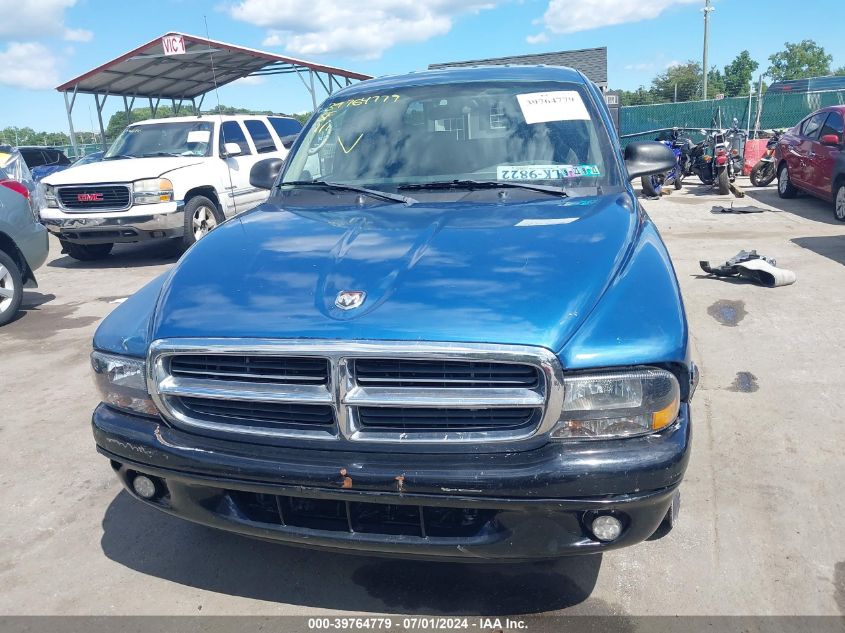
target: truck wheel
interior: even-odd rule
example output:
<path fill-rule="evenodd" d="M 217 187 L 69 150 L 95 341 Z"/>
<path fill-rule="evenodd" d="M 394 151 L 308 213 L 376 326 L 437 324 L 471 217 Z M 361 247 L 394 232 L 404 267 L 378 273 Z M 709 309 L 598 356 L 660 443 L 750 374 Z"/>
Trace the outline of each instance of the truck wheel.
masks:
<path fill-rule="evenodd" d="M 213 230 L 223 221 L 223 216 L 213 201 L 203 196 L 194 196 L 186 204 L 184 210 L 184 233 L 183 242 L 185 247 L 189 247 Z"/>
<path fill-rule="evenodd" d="M 789 176 L 787 166 L 785 162 L 780 168 L 778 175 L 778 193 L 780 198 L 787 199 L 791 199 L 797 197 L 797 190 L 791 182 Z"/>
<path fill-rule="evenodd" d="M 94 244 L 82 244 L 72 243 L 65 240 L 60 240 L 62 251 L 78 261 L 93 261 L 102 259 L 109 255 L 113 248 L 114 243 Z"/>
<path fill-rule="evenodd" d="M 718 175 L 718 193 L 722 195 L 726 195 L 730 193 L 730 180 L 727 167 L 720 168 Z"/>
<path fill-rule="evenodd" d="M 18 312 L 22 300 L 23 292 L 23 285 L 21 276 L 21 272 L 15 260 L 3 251 L 0 251 L 0 326 L 4 325 L 10 321 Z"/>
<path fill-rule="evenodd" d="M 836 219 L 842 222 L 845 222 L 845 181 L 838 184 L 834 198 L 834 214 Z"/>

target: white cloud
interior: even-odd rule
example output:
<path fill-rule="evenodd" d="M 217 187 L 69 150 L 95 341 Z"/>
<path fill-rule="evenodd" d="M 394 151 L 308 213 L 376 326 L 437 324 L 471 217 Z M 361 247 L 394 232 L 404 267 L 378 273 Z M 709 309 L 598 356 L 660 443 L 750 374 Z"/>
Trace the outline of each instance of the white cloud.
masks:
<path fill-rule="evenodd" d="M 73 29 L 67 28 L 64 33 L 64 39 L 68 41 L 81 42 L 90 42 L 93 38 L 93 32 L 85 29 Z"/>
<path fill-rule="evenodd" d="M 92 35 L 89 30 L 65 28 L 65 12 L 76 4 L 78 0 L 0 0 L 0 14 L 3 18 L 0 22 L 0 40 L 12 37 L 20 39 L 27 38 L 41 38 L 55 36 L 60 36 L 72 41 L 89 41 Z"/>
<path fill-rule="evenodd" d="M 37 90 L 54 88 L 58 83 L 57 60 L 51 51 L 42 44 L 35 42 L 9 42 L 7 46 L 0 51 L 0 83 L 10 86 Z"/>
<path fill-rule="evenodd" d="M 533 45 L 544 43 L 548 41 L 548 36 L 546 32 L 542 32 L 535 35 L 530 35 L 526 37 L 526 43 Z"/>
<path fill-rule="evenodd" d="M 681 66 L 682 64 L 683 63 L 677 60 L 673 60 L 665 64 L 665 68 L 668 69 L 673 68 L 671 67 Z"/>
<path fill-rule="evenodd" d="M 580 0 L 576 3 L 569 0 L 550 0 L 548 7 L 541 19 L 546 31 L 555 34 L 568 34 L 603 27 L 654 19 L 667 9 L 674 6 L 689 4 L 700 4 L 700 0 L 606 0 Z"/>
<path fill-rule="evenodd" d="M 266 78 L 262 76 L 246 76 L 235 81 L 230 85 L 237 86 L 256 86 L 264 84 L 266 80 Z"/>
<path fill-rule="evenodd" d="M 637 63 L 633 64 L 628 64 L 624 66 L 624 70 L 638 72 L 645 72 L 649 71 L 654 70 L 655 66 L 653 63 Z"/>
<path fill-rule="evenodd" d="M 338 2 L 334 0 L 242 0 L 228 8 L 229 14 L 235 19 L 268 29 L 267 37 L 263 41 L 263 46 L 283 46 L 289 53 L 304 56 L 332 54 L 369 58 L 376 58 L 395 45 L 408 42 L 421 42 L 450 31 L 454 17 L 492 8 L 501 0 L 370 0 L 366 2 Z"/>

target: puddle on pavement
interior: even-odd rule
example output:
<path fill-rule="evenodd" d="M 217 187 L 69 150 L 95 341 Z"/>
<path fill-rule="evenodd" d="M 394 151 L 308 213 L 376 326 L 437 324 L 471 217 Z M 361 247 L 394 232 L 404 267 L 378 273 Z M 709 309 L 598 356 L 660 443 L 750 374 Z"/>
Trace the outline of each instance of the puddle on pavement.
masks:
<path fill-rule="evenodd" d="M 731 391 L 745 393 L 752 393 L 757 391 L 759 387 L 756 376 L 749 372 L 742 371 L 737 373 L 735 379 L 729 389 Z"/>
<path fill-rule="evenodd" d="M 745 305 L 743 301 L 720 300 L 716 302 L 707 309 L 708 314 L 718 321 L 720 324 L 731 327 L 736 326 L 746 315 Z"/>

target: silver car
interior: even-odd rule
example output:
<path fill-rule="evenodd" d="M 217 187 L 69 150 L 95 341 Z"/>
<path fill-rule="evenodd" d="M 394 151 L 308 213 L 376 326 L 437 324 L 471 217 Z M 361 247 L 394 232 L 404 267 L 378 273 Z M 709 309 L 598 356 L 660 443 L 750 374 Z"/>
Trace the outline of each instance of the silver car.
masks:
<path fill-rule="evenodd" d="M 45 263 L 48 253 L 48 233 L 37 217 L 37 206 L 33 200 L 34 192 L 31 181 L 27 180 L 28 170 L 22 174 L 18 162 L 19 154 L 0 152 L 0 326 L 9 322 L 18 312 L 22 298 L 24 285 L 35 284 L 34 271 Z"/>

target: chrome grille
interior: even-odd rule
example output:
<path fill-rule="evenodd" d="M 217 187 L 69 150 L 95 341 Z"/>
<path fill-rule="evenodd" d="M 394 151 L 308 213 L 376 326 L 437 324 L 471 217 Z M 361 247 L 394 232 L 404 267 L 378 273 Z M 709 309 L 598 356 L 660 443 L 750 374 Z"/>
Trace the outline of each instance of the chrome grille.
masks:
<path fill-rule="evenodd" d="M 480 432 L 523 429 L 528 426 L 534 426 L 539 419 L 537 409 L 528 408 L 472 409 L 370 407 L 361 407 L 357 410 L 361 428 L 377 430 L 392 430 L 406 433 L 419 431 L 442 430 L 454 430 Z"/>
<path fill-rule="evenodd" d="M 455 343 L 322 341 L 214 340 L 157 340 L 151 347 L 148 365 L 150 392 L 165 417 L 177 426 L 237 435 L 399 443 L 509 442 L 527 439 L 550 430 L 563 403 L 560 368 L 555 356 L 545 348 Z"/>
<path fill-rule="evenodd" d="M 184 397 L 177 400 L 184 410 L 197 416 L 225 423 L 232 422 L 271 429 L 307 429 L 316 428 L 331 429 L 334 423 L 334 417 L 332 407 L 328 405 L 307 405 L 287 403 L 230 401 L 199 398 Z"/>
<path fill-rule="evenodd" d="M 468 361 L 446 361 L 387 359 L 357 359 L 354 364 L 355 375 L 358 384 L 403 387 L 436 387 L 445 389 L 463 387 L 493 388 L 498 387 L 519 387 L 531 389 L 537 386 L 540 379 L 537 368 L 529 365 L 523 365 Z"/>
<path fill-rule="evenodd" d="M 128 209 L 131 205 L 132 194 L 129 186 L 125 184 L 93 184 L 89 185 L 82 185 L 61 187 L 57 187 L 57 195 L 62 207 L 67 210 L 74 211 L 89 211 L 94 210 L 111 211 Z"/>
<path fill-rule="evenodd" d="M 242 355 L 196 355 L 174 356 L 170 363 L 170 373 L 175 376 L 213 380 L 223 380 L 262 383 L 284 383 L 324 385 L 328 383 L 329 366 L 327 359 L 302 357 L 281 357 Z"/>

